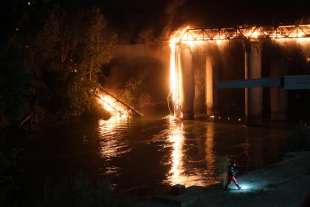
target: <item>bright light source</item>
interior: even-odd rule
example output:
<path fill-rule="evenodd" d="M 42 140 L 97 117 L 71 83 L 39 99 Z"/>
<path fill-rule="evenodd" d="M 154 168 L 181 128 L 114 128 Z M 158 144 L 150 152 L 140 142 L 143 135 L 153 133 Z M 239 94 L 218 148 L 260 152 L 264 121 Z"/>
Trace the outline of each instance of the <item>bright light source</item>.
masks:
<path fill-rule="evenodd" d="M 240 186 L 242 191 L 246 191 L 252 189 L 253 187 L 251 189 L 251 186 L 247 184 L 241 184 Z"/>
<path fill-rule="evenodd" d="M 239 184 L 241 188 L 239 191 L 236 187 L 234 188 L 230 188 L 230 192 L 233 193 L 243 193 L 254 192 L 260 189 L 262 189 L 262 186 L 258 185 L 254 183 L 242 182 L 242 180 Z"/>
<path fill-rule="evenodd" d="M 173 115 L 178 118 L 182 118 L 182 108 L 184 99 L 183 86 L 183 78 L 188 78 L 182 76 L 181 53 L 182 48 L 191 49 L 195 47 L 202 46 L 208 41 L 214 41 L 218 47 L 222 47 L 224 43 L 226 43 L 231 40 L 236 39 L 245 38 L 251 41 L 259 41 L 268 38 L 282 44 L 289 40 L 289 41 L 293 40 L 303 44 L 310 41 L 310 24 L 308 25 L 285 25 L 270 29 L 269 27 L 251 26 L 244 26 L 236 28 L 224 28 L 216 29 L 212 28 L 198 29 L 191 28 L 190 26 L 184 27 L 176 31 L 171 35 L 169 40 L 170 52 L 170 97 L 173 104 Z M 231 116 L 226 119 L 231 121 Z M 219 116 L 218 119 L 222 119 Z"/>
<path fill-rule="evenodd" d="M 125 119 L 129 118 L 130 114 L 129 110 L 126 107 L 113 97 L 107 94 L 103 94 L 98 97 L 98 101 L 103 107 L 106 110 L 113 116 L 117 117 L 121 119 Z"/>

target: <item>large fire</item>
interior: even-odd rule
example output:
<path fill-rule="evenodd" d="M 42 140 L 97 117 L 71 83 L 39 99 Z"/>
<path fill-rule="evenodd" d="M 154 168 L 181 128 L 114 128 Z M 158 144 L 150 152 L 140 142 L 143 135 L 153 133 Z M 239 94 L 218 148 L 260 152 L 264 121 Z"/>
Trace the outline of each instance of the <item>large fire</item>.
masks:
<path fill-rule="evenodd" d="M 202 29 L 198 29 L 188 28 L 183 34 L 179 41 L 184 43 L 196 41 L 197 42 L 223 40 L 243 39 L 247 39 L 251 41 L 255 41 L 261 39 L 265 39 L 269 38 L 273 40 L 280 40 L 287 39 L 300 40 L 310 38 L 310 24 L 305 25 L 288 25 L 275 27 L 251 26 L 241 26 L 234 28 L 220 28 L 214 29 L 210 28 Z M 189 44 L 194 44 L 193 42 Z"/>
<path fill-rule="evenodd" d="M 174 117 L 182 118 L 183 91 L 182 80 L 182 70 L 180 56 L 182 46 L 187 46 L 191 48 L 204 44 L 209 41 L 215 41 L 220 46 L 224 42 L 236 39 L 245 39 L 251 42 L 266 39 L 270 39 L 278 43 L 282 43 L 284 41 L 295 41 L 302 44 L 306 42 L 310 43 L 310 24 L 305 25 L 287 25 L 275 27 L 251 26 L 242 26 L 234 28 L 213 28 L 195 29 L 188 26 L 175 31 L 171 36 L 169 41 L 170 51 L 170 94 L 173 105 L 173 113 Z"/>
<path fill-rule="evenodd" d="M 182 117 L 182 111 L 181 107 L 183 102 L 183 97 L 182 76 L 181 68 L 180 55 L 180 49 L 178 44 L 186 31 L 190 28 L 189 27 L 185 27 L 175 32 L 171 37 L 169 42 L 170 50 L 170 94 L 173 104 L 173 110 L 174 116 L 178 117 Z"/>
<path fill-rule="evenodd" d="M 126 119 L 130 116 L 130 112 L 129 111 L 126 107 L 113 97 L 107 94 L 102 94 L 97 96 L 98 101 L 102 106 L 102 107 L 110 113 L 112 117 L 120 119 Z"/>

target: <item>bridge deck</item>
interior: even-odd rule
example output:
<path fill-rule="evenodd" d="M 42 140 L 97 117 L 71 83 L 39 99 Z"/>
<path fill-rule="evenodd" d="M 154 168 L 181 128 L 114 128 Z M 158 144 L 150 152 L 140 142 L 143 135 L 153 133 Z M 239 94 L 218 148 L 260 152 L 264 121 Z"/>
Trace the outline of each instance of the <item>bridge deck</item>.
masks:
<path fill-rule="evenodd" d="M 248 88 L 265 87 L 269 88 L 278 87 L 284 88 L 286 90 L 309 90 L 310 88 L 310 75 L 292 75 L 288 76 L 285 76 L 277 78 L 264 78 L 258 79 L 242 80 L 224 81 L 220 81 L 215 85 L 218 89 L 239 88 Z"/>
<path fill-rule="evenodd" d="M 270 38 L 271 39 L 283 39 L 310 38 L 310 24 L 306 24 L 304 25 L 293 25 L 271 26 L 240 26 L 228 28 L 190 28 L 185 31 L 180 40 L 180 42 L 195 41 L 203 41 L 222 40 L 245 39 L 253 40 Z"/>

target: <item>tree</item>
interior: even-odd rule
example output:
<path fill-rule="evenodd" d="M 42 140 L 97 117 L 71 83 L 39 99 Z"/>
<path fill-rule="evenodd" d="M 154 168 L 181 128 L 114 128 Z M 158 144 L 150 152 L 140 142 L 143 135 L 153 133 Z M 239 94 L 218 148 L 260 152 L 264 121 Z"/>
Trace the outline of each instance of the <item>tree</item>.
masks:
<path fill-rule="evenodd" d="M 110 61 L 112 57 L 112 50 L 116 41 L 116 36 L 112 33 L 108 31 L 106 22 L 103 15 L 99 9 L 92 9 L 88 10 L 82 9 L 73 13 L 60 8 L 55 8 L 49 15 L 42 29 L 34 40 L 31 53 L 27 59 L 28 65 L 33 75 L 40 83 L 37 92 L 41 102 L 49 112 L 58 114 L 61 117 L 78 116 L 85 112 L 89 112 L 92 108 L 93 100 L 90 92 L 96 88 L 98 84 L 97 79 L 97 73 L 101 71 L 102 66 Z"/>
<path fill-rule="evenodd" d="M 99 9 L 96 8 L 91 10 L 90 15 L 89 25 L 90 25 L 87 29 L 85 39 L 85 45 L 84 56 L 86 57 L 83 62 L 84 66 L 88 67 L 89 73 L 89 79 L 91 80 L 93 75 L 98 73 L 101 68 L 101 66 L 109 62 L 112 58 L 112 54 L 111 52 L 115 44 L 116 36 L 108 34 L 105 30 L 107 25 L 106 21 L 103 15 Z"/>
<path fill-rule="evenodd" d="M 30 82 L 31 84 L 31 76 L 27 72 L 24 67 L 22 59 L 22 48 L 20 43 L 16 37 L 12 35 L 12 37 L 5 46 L 1 48 L 0 61 L 0 126 L 15 124 L 24 114 L 28 110 L 29 106 L 29 96 L 31 93 Z"/>

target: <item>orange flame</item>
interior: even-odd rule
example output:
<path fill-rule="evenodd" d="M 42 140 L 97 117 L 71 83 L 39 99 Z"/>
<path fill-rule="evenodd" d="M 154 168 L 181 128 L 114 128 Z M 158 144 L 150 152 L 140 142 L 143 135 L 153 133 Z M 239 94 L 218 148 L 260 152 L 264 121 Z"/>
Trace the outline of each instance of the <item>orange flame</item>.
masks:
<path fill-rule="evenodd" d="M 187 27 L 180 29 L 173 33 L 169 41 L 170 51 L 170 94 L 172 99 L 173 105 L 173 110 L 174 116 L 178 117 L 182 117 L 181 106 L 182 108 L 183 98 L 182 76 L 182 72 L 180 60 L 180 52 L 179 43 L 180 43 L 183 36 L 189 27 L 187 25 Z"/>
<path fill-rule="evenodd" d="M 106 94 L 102 94 L 97 98 L 100 105 L 106 110 L 114 117 L 120 118 L 121 119 L 125 119 L 129 117 L 130 115 L 128 110 L 120 103 L 114 98 L 113 97 Z"/>
<path fill-rule="evenodd" d="M 247 39 L 250 41 L 257 41 L 265 38 L 269 38 L 280 43 L 284 41 L 292 40 L 298 43 L 310 43 L 310 24 L 308 25 L 287 25 L 275 27 L 249 26 L 234 28 L 224 28 L 212 29 L 208 28 L 202 29 L 193 29 L 188 26 L 182 28 L 174 32 L 171 36 L 169 41 L 170 51 L 170 93 L 174 107 L 173 112 L 174 116 L 181 118 L 182 116 L 183 93 L 182 80 L 182 72 L 180 56 L 181 46 L 184 45 L 192 48 L 198 45 L 204 44 L 208 41 L 215 41 L 219 47 L 228 40 L 237 39 Z"/>

